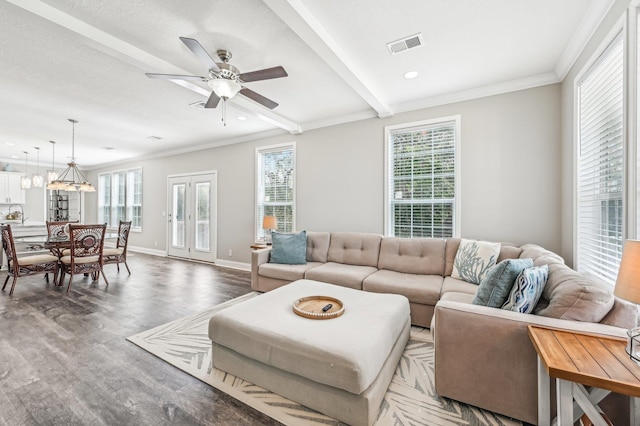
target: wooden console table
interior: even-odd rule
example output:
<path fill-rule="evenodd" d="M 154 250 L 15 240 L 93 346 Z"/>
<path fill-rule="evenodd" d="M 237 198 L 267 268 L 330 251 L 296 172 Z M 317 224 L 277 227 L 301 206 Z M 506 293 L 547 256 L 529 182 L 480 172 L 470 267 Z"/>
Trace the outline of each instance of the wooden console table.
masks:
<path fill-rule="evenodd" d="M 557 394 L 557 426 L 573 425 L 584 412 L 595 426 L 607 426 L 596 408 L 597 404 L 612 391 L 630 396 L 631 415 L 631 425 L 640 425 L 640 366 L 631 360 L 625 350 L 626 339 L 528 325 L 529 335 L 538 355 L 538 425 L 545 426 L 550 425 L 550 377 L 556 378 Z M 589 393 L 585 386 L 593 387 Z"/>

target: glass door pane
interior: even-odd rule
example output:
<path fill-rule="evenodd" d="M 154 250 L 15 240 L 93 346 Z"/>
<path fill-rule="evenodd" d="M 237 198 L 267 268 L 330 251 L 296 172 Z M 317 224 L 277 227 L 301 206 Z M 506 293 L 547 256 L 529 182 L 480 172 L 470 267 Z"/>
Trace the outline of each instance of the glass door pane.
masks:
<path fill-rule="evenodd" d="M 202 182 L 195 185 L 196 189 L 196 239 L 195 246 L 196 250 L 206 251 L 210 251 L 210 182 Z"/>
<path fill-rule="evenodd" d="M 186 247 L 186 207 L 185 200 L 186 184 L 174 184 L 173 187 L 172 226 L 172 246 L 182 248 Z"/>

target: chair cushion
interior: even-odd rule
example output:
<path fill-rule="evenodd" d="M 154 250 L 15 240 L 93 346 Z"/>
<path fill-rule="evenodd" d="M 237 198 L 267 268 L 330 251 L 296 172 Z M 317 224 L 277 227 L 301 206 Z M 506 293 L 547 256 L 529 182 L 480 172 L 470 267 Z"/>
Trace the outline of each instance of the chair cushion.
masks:
<path fill-rule="evenodd" d="M 57 262 L 58 258 L 55 256 L 46 254 L 40 254 L 42 255 L 37 255 L 21 257 L 18 258 L 18 264 L 21 266 L 28 266 L 38 264 L 42 264 L 46 263 Z"/>
<path fill-rule="evenodd" d="M 330 283 L 361 290 L 362 288 L 362 281 L 368 276 L 377 271 L 376 267 L 351 265 L 338 263 L 329 262 L 320 266 L 312 268 L 305 273 L 305 278 L 322 282 Z"/>
<path fill-rule="evenodd" d="M 99 260 L 99 256 L 95 255 L 96 256 L 76 257 L 75 259 L 75 263 L 87 263 L 96 262 Z M 71 262 L 71 256 L 64 256 L 60 258 L 60 262 L 66 264 L 70 264 Z"/>
<path fill-rule="evenodd" d="M 106 256 L 120 255 L 123 254 L 123 248 L 106 248 L 104 249 L 103 250 L 103 255 Z M 63 255 L 68 255 L 71 253 L 64 253 L 63 251 Z"/>

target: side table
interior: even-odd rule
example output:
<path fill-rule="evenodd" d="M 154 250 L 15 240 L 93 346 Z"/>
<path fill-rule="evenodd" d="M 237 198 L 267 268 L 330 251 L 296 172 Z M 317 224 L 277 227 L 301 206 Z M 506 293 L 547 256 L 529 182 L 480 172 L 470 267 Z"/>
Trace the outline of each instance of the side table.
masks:
<path fill-rule="evenodd" d="M 538 425 L 545 426 L 550 425 L 550 397 L 549 393 L 550 377 L 556 378 L 557 393 L 557 426 L 572 426 L 584 412 L 595 426 L 607 426 L 597 409 L 597 404 L 612 391 L 630 396 L 630 425 L 640 425 L 640 366 L 631 360 L 625 350 L 626 340 L 621 338 L 555 329 L 533 325 L 529 325 L 528 329 L 530 338 L 538 354 Z M 592 387 L 589 393 L 584 386 Z"/>

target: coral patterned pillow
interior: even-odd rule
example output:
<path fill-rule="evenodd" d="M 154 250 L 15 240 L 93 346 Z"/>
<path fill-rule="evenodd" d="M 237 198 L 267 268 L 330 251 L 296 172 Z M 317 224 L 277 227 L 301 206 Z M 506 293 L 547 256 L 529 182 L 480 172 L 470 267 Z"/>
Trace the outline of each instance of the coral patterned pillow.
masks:
<path fill-rule="evenodd" d="M 462 239 L 455 257 L 451 277 L 459 279 L 476 284 L 480 284 L 484 276 L 491 267 L 495 265 L 500 251 L 500 243 L 494 243 Z"/>

